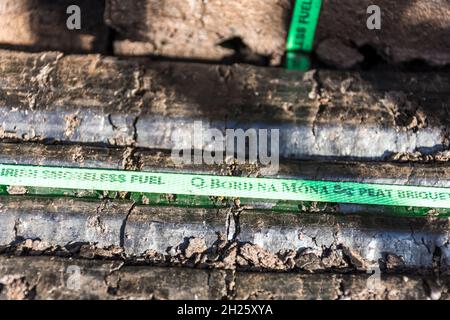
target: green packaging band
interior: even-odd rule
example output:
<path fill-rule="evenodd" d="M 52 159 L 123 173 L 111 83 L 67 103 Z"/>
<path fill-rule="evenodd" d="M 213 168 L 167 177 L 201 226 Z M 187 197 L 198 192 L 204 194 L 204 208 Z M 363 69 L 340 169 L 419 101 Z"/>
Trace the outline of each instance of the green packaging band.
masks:
<path fill-rule="evenodd" d="M 297 51 L 310 52 L 312 51 L 317 25 L 321 7 L 322 0 L 297 0 L 294 9 L 289 32 L 286 47 L 287 51 Z"/>
<path fill-rule="evenodd" d="M 262 178 L 240 177 L 177 173 L 146 172 L 79 168 L 67 168 L 39 166 L 0 164 L 0 185 L 93 190 L 135 192 L 147 193 L 235 197 L 262 199 L 324 202 L 394 206 L 441 208 L 450 208 L 450 188 L 376 184 L 350 182 L 318 181 L 294 179 Z"/>

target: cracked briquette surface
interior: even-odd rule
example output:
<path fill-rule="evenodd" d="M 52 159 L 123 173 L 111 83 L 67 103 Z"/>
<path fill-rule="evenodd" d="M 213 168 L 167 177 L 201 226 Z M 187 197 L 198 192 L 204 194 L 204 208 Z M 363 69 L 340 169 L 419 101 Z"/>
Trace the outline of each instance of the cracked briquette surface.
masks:
<path fill-rule="evenodd" d="M 138 206 L 129 201 L 117 201 L 105 200 L 101 202 L 67 199 L 1 197 L 0 219 L 2 220 L 0 244 L 3 252 L 17 251 L 16 246 L 27 240 L 39 240 L 47 244 L 47 249 L 38 251 L 42 254 L 60 250 L 64 252 L 73 244 L 95 245 L 98 249 L 118 247 L 122 249 L 117 253 L 127 259 L 135 259 L 160 264 L 164 264 L 262 271 L 279 270 L 284 271 L 307 270 L 365 270 L 374 265 L 383 266 L 388 269 L 393 265 L 390 253 L 402 261 L 401 267 L 406 270 L 447 270 L 450 256 L 449 248 L 448 219 L 429 221 L 425 219 L 394 219 L 386 217 L 362 217 L 332 216 L 324 214 L 282 214 L 243 210 L 234 218 L 234 228 L 227 228 L 229 209 L 212 209 L 142 206 Z M 305 266 L 304 259 L 314 262 L 315 267 Z"/>
<path fill-rule="evenodd" d="M 0 256 L 0 298 L 5 299 L 161 299 L 165 300 L 192 299 L 238 300 L 247 299 L 385 299 L 393 300 L 402 299 L 448 299 L 449 281 L 448 276 L 438 278 L 431 275 L 404 275 L 388 274 L 374 280 L 367 274 L 298 274 L 237 272 L 233 274 L 222 270 L 202 270 L 186 268 L 168 268 L 135 266 L 116 261 L 104 261 L 80 259 L 66 259 L 50 257 L 10 257 Z"/>
<path fill-rule="evenodd" d="M 227 128 L 266 128 L 280 130 L 280 153 L 282 157 L 302 159 L 309 158 L 386 159 L 394 154 L 419 152 L 425 156 L 448 150 L 449 115 L 448 100 L 449 76 L 443 73 L 380 73 L 317 71 L 305 74 L 278 69 L 262 68 L 241 65 L 227 66 L 165 62 L 152 62 L 136 59 L 120 59 L 95 55 L 85 56 L 63 56 L 57 53 L 30 54 L 2 51 L 0 55 L 3 78 L 0 99 L 0 136 L 3 140 L 101 144 L 171 150 L 174 146 L 172 139 L 174 134 L 189 135 L 195 120 L 202 120 L 204 128 L 213 127 L 223 131 Z"/>

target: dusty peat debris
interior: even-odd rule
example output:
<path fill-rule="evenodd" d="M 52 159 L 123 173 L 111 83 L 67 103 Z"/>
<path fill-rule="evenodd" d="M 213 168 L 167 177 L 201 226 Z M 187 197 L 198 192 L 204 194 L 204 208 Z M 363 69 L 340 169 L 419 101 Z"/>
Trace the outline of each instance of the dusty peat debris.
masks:
<path fill-rule="evenodd" d="M 450 294 L 450 2 L 446 0 L 355 1 L 351 0 L 207 0 L 94 0 L 2 0 L 0 8 L 0 299 L 21 300 L 45 299 L 254 300 L 351 300 L 449 300 Z M 214 317 L 215 310 L 180 302 L 180 314 Z M 248 312 L 260 314 L 277 310 L 269 303 L 256 306 L 248 302 Z M 286 43 L 293 32 L 301 35 L 301 49 L 291 50 Z M 300 59 L 302 65 L 289 63 L 290 55 Z"/>

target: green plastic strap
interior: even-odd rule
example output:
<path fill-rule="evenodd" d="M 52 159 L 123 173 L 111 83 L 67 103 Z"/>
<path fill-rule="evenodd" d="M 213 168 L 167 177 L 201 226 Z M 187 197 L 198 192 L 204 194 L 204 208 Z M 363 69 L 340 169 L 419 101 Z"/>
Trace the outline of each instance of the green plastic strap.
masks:
<path fill-rule="evenodd" d="M 287 52 L 286 57 L 286 68 L 289 70 L 307 71 L 311 68 L 311 64 L 309 56 L 303 53 L 299 52 Z"/>
<path fill-rule="evenodd" d="M 321 7 L 322 0 L 297 0 L 294 9 L 286 46 L 287 51 L 297 51 L 311 52 L 312 50 L 315 34 Z"/>
<path fill-rule="evenodd" d="M 293 179 L 258 178 L 172 173 L 146 172 L 76 168 L 66 168 L 39 166 L 15 165 L 0 164 L 0 185 L 77 189 L 153 193 L 235 197 L 262 199 L 327 202 L 398 206 L 441 208 L 450 208 L 450 188 L 442 188 L 343 182 L 301 180 Z"/>

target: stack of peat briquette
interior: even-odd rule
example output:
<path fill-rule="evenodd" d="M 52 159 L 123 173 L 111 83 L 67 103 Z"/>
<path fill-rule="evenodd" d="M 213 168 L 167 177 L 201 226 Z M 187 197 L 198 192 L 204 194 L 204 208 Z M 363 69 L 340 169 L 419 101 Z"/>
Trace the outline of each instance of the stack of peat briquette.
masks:
<path fill-rule="evenodd" d="M 137 299 L 265 299 L 450 299 L 449 206 L 417 205 L 422 200 L 433 200 L 433 190 L 440 190 L 435 199 L 450 202 L 450 3 L 446 0 L 378 0 L 381 11 L 381 30 L 369 30 L 366 25 L 368 0 L 323 0 L 312 55 L 313 69 L 303 73 L 282 67 L 294 0 L 158 0 L 72 0 L 2 0 L 0 10 L 0 299 Z M 7 179 L 24 173 L 24 166 L 90 169 L 103 170 L 95 176 L 105 185 L 117 182 L 107 172 L 126 171 L 200 176 L 284 179 L 367 186 L 382 185 L 389 196 L 389 188 L 421 187 L 428 192 L 402 193 L 415 205 L 337 201 L 318 197 L 318 201 L 239 196 L 147 192 L 69 187 L 76 174 L 51 177 L 67 180 L 67 187 L 8 184 Z M 214 141 L 201 140 L 191 148 L 202 160 L 182 163 L 172 150 L 179 148 L 174 137 L 195 137 L 199 122 L 202 129 L 226 134 L 230 130 L 278 132 L 276 171 L 268 172 L 261 162 L 238 161 L 239 154 L 224 158 L 222 163 L 208 164 L 203 153 L 214 147 Z M 361 198 L 380 197 L 381 188 L 352 190 Z M 324 194 L 312 188 L 288 186 L 285 191 Z M 77 19 L 78 12 L 82 28 L 70 30 L 67 19 Z M 74 268 L 81 271 L 75 284 L 72 277 Z M 70 5 L 76 5 L 81 10 L 67 11 Z M 53 276 L 63 270 L 64 279 Z M 246 151 L 253 150 L 249 137 Z M 375 279 L 370 273 L 382 274 Z"/>

